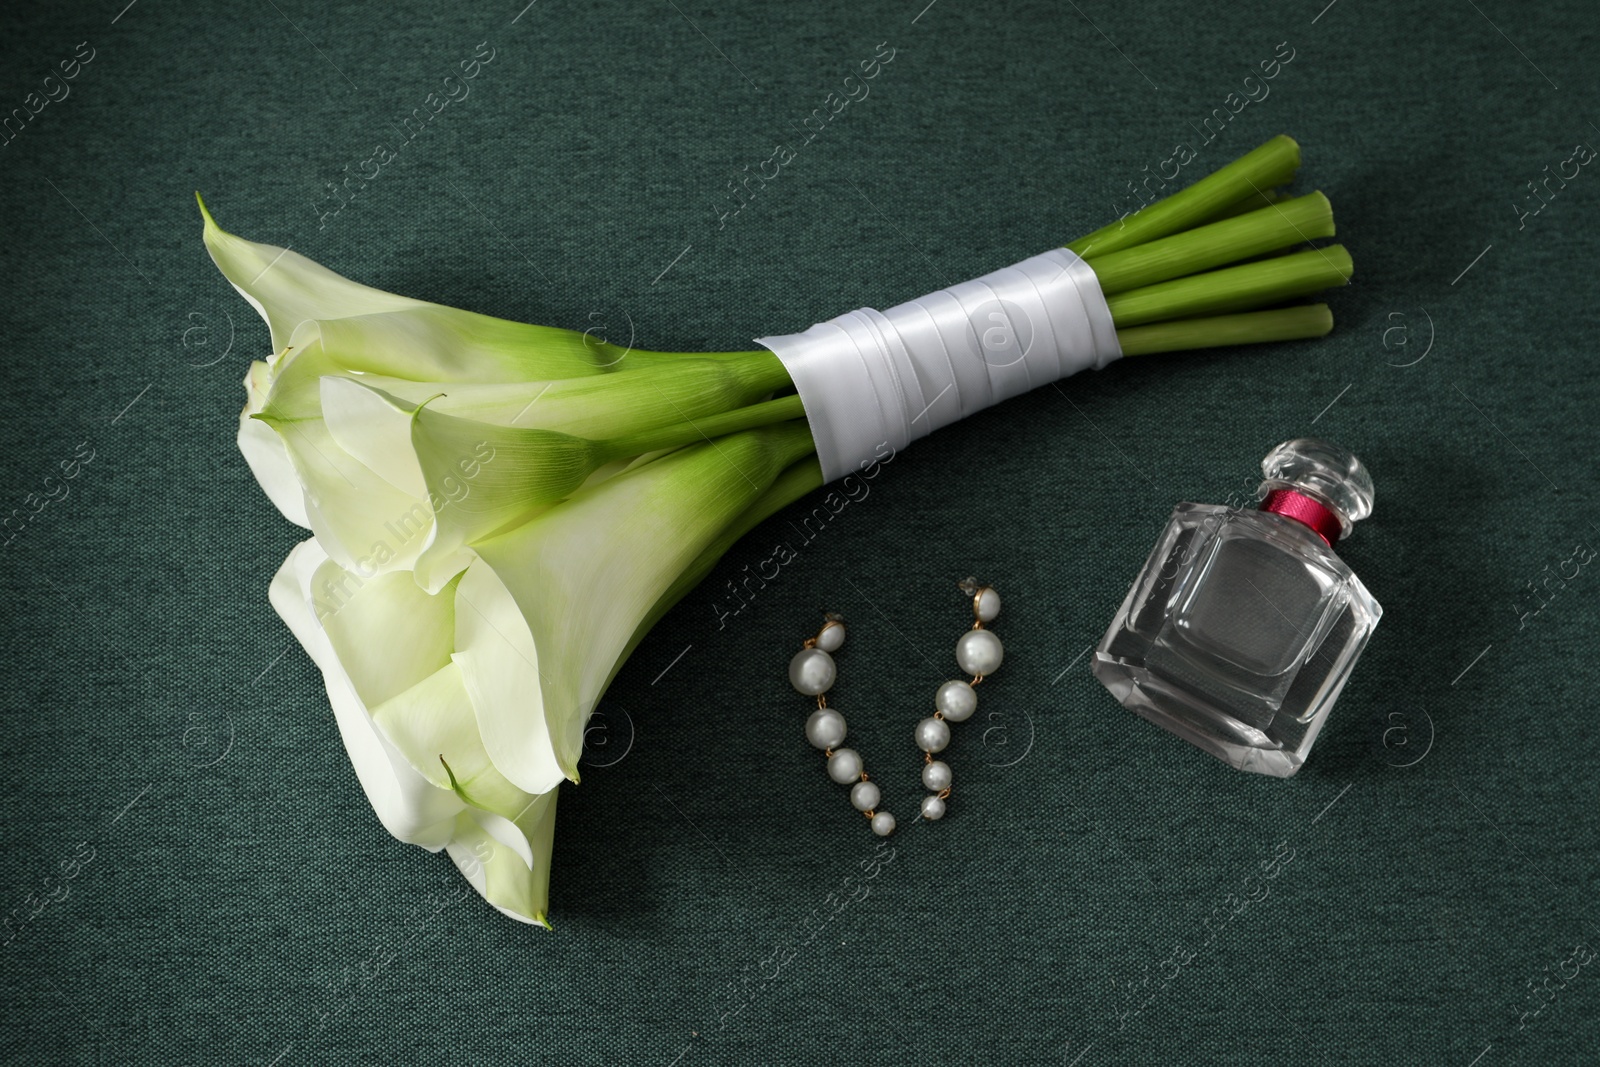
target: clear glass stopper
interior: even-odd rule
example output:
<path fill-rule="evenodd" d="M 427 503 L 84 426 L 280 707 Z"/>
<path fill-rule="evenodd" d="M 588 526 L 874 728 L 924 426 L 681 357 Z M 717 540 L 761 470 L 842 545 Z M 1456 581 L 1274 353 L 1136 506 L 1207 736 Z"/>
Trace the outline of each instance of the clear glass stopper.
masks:
<path fill-rule="evenodd" d="M 1257 493 L 1263 498 L 1272 490 L 1288 489 L 1314 498 L 1334 512 L 1340 520 L 1343 538 L 1350 535 L 1356 522 L 1369 516 L 1373 510 L 1375 491 L 1371 477 L 1364 465 L 1353 453 L 1335 444 L 1316 438 L 1301 438 L 1279 444 L 1262 460 L 1263 481 Z"/>

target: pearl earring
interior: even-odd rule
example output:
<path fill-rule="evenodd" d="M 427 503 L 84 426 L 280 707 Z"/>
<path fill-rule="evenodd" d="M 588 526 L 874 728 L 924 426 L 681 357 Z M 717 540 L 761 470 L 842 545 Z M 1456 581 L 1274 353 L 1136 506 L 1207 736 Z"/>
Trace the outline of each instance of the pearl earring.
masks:
<path fill-rule="evenodd" d="M 935 714 L 920 721 L 915 730 L 915 742 L 924 755 L 922 782 L 931 793 L 921 803 L 921 815 L 925 820 L 936 821 L 945 815 L 952 784 L 952 771 L 947 763 L 933 757 L 948 746 L 951 738 L 949 723 L 965 721 L 974 714 L 977 704 L 976 686 L 999 667 L 1003 658 L 1003 647 L 998 637 L 984 627 L 984 623 L 993 621 L 1000 612 L 1000 597 L 994 589 L 969 577 L 957 584 L 970 597 L 974 620 L 972 626 L 956 643 L 955 657 L 962 670 L 973 675 L 970 681 L 954 680 L 943 683 L 935 693 Z"/>
<path fill-rule="evenodd" d="M 946 682 L 935 692 L 935 714 L 919 721 L 913 736 L 924 754 L 923 783 L 931 792 L 921 803 L 921 817 L 932 822 L 944 816 L 953 778 L 948 764 L 933 757 L 947 747 L 951 738 L 950 723 L 964 721 L 974 714 L 978 700 L 974 688 L 999 667 L 1004 653 L 1000 640 L 983 625 L 999 616 L 1000 598 L 995 589 L 968 578 L 957 584 L 970 598 L 975 622 L 956 644 L 956 663 L 973 678 Z M 882 792 L 864 770 L 862 758 L 854 749 L 838 747 L 847 735 L 847 722 L 837 710 L 828 706 L 826 695 L 836 681 L 837 667 L 831 655 L 842 647 L 845 636 L 844 618 L 830 611 L 818 632 L 806 641 L 789 663 L 789 682 L 799 693 L 815 698 L 817 706 L 805 723 L 806 740 L 826 756 L 828 775 L 837 783 L 851 785 L 851 804 L 869 819 L 872 831 L 886 837 L 897 827 L 893 814 L 878 809 Z"/>
<path fill-rule="evenodd" d="M 801 650 L 792 658 L 789 668 L 790 682 L 798 692 L 816 698 L 817 708 L 806 721 L 805 734 L 808 742 L 826 756 L 828 777 L 840 784 L 851 784 L 850 802 L 869 819 L 872 830 L 879 836 L 889 836 L 897 825 L 892 813 L 877 810 L 882 793 L 864 770 L 862 759 L 854 749 L 837 747 L 846 737 L 847 725 L 843 716 L 827 704 L 826 693 L 836 680 L 837 668 L 831 654 L 844 645 L 845 629 L 842 617 L 830 611 L 818 633 L 804 642 Z"/>

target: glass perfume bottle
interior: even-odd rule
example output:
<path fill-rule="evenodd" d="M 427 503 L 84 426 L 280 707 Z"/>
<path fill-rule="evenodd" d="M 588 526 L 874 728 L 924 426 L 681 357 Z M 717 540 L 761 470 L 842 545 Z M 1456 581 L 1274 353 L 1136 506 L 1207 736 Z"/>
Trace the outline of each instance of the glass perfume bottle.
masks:
<path fill-rule="evenodd" d="M 1181 502 L 1097 649 L 1092 666 L 1096 676 L 1126 708 L 1243 770 L 1285 778 L 1300 769 L 1381 613 L 1381 607 L 1331 546 L 1371 513 L 1375 494 L 1368 471 L 1352 453 L 1327 442 L 1305 437 L 1280 444 L 1263 459 L 1259 510 Z"/>

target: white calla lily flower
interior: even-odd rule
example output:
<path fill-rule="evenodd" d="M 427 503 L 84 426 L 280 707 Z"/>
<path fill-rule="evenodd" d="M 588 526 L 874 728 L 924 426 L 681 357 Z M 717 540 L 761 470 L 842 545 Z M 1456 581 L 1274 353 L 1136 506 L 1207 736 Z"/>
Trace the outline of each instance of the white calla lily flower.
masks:
<path fill-rule="evenodd" d="M 323 622 L 349 610 L 350 616 L 340 629 L 347 636 L 356 619 L 367 616 L 372 605 L 402 591 L 402 583 L 372 586 L 374 592 L 362 597 L 369 586 L 360 577 L 338 569 L 315 540 L 306 540 L 292 551 L 270 586 L 270 601 L 321 671 L 342 739 L 363 788 L 385 828 L 398 839 L 436 850 L 447 842 L 463 802 L 448 791 L 440 791 L 417 772 L 374 725 L 365 703 Z M 368 673 L 354 659 L 358 676 Z M 434 610 L 433 626 L 443 624 Z M 409 591 L 425 596 L 411 582 Z M 447 613 L 450 607 L 448 600 L 439 602 Z M 351 608 L 359 597 L 362 605 Z"/>
<path fill-rule="evenodd" d="M 495 769 L 484 747 L 459 669 L 453 661 L 455 589 L 429 596 L 401 571 L 366 580 L 337 566 L 312 539 L 294 549 L 270 589 L 272 603 L 321 670 L 343 741 L 364 791 L 386 829 L 398 839 L 435 851 L 445 848 L 467 879 L 490 903 L 518 920 L 546 925 L 556 793 L 530 794 L 516 788 Z"/>
<path fill-rule="evenodd" d="M 457 591 L 458 661 L 477 712 L 480 730 L 492 759 L 509 780 L 532 793 L 554 788 L 560 774 L 577 782 L 584 727 L 644 620 L 690 566 L 796 462 L 811 452 L 804 426 L 787 424 L 731 435 L 680 450 L 601 482 L 505 533 L 474 545 L 480 559 L 469 568 Z M 553 748 L 557 765 L 549 764 L 547 744 Z"/>
<path fill-rule="evenodd" d="M 201 202 L 205 243 L 216 265 L 268 324 L 275 355 L 251 365 L 238 445 L 270 499 L 289 520 L 310 529 L 341 567 L 375 573 L 410 567 L 423 549 L 439 498 L 422 491 L 421 472 L 398 441 L 409 410 L 428 402 L 430 410 L 495 426 L 555 430 L 585 438 L 618 440 L 740 408 L 787 384 L 787 376 L 770 353 L 752 360 L 749 353 L 684 355 L 623 349 L 576 331 L 519 323 L 389 294 L 351 281 L 292 251 L 239 238 L 221 229 Z M 453 533 L 430 556 L 420 575 L 434 592 L 472 558 L 461 548 L 472 536 Z M 384 392 L 391 404 L 360 394 L 353 384 Z"/>
<path fill-rule="evenodd" d="M 620 351 L 570 331 L 528 326 L 394 296 L 349 281 L 294 253 L 228 236 L 206 215 L 205 243 L 224 274 L 266 319 L 276 352 L 250 368 L 240 447 L 274 504 L 315 536 L 292 553 L 273 583 L 270 599 L 321 670 L 339 728 L 362 786 L 385 827 L 400 840 L 449 853 L 469 883 L 493 906 L 523 921 L 546 924 L 556 794 L 564 780 L 577 781 L 585 724 L 627 655 L 655 619 L 693 584 L 742 530 L 821 480 L 797 396 L 768 400 L 788 379 L 771 353 L 675 354 Z"/>

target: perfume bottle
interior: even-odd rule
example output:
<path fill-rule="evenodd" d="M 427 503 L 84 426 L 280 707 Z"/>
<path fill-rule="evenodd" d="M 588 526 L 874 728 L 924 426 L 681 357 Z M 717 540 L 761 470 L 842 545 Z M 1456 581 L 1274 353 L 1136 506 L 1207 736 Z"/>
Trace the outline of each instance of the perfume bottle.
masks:
<path fill-rule="evenodd" d="M 1374 490 L 1368 471 L 1352 453 L 1327 442 L 1305 437 L 1278 445 L 1263 459 L 1259 510 L 1181 502 L 1096 651 L 1092 667 L 1096 676 L 1125 707 L 1243 770 L 1285 778 L 1300 769 L 1381 613 L 1380 605 L 1332 547 L 1373 510 Z"/>

